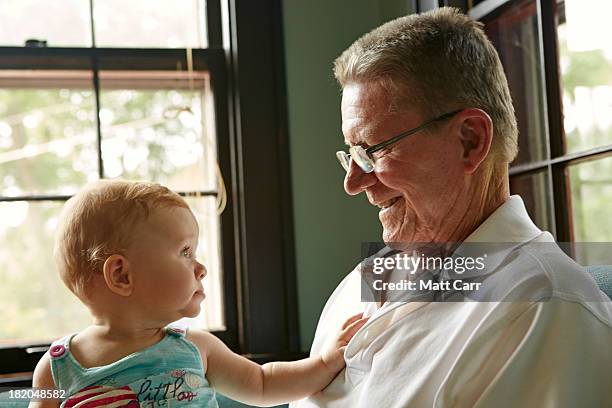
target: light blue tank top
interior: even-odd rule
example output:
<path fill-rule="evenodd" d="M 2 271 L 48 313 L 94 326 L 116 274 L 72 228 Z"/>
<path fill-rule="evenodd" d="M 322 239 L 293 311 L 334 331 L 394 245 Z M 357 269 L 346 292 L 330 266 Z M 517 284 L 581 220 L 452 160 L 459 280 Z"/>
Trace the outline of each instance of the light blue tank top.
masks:
<path fill-rule="evenodd" d="M 106 406 L 119 407 L 141 407 L 152 408 L 189 407 L 218 408 L 214 390 L 209 385 L 204 373 L 200 352 L 194 344 L 185 338 L 185 330 L 177 328 L 166 328 L 166 336 L 159 342 L 141 351 L 125 357 L 109 365 L 91 368 L 83 368 L 76 360 L 70 351 L 70 342 L 74 334 L 63 338 L 53 343 L 49 351 L 52 374 L 57 389 L 66 391 L 66 397 L 61 404 L 61 408 L 80 407 L 85 408 Z"/>

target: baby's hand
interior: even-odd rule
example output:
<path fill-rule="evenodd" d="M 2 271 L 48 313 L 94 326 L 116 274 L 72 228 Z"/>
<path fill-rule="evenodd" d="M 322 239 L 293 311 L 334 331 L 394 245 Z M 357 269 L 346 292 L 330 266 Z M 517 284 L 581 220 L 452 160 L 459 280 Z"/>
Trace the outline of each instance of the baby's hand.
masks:
<path fill-rule="evenodd" d="M 361 313 L 348 318 L 343 325 L 340 332 L 334 341 L 327 345 L 321 357 L 325 365 L 336 372 L 340 371 L 345 366 L 344 355 L 344 351 L 348 343 L 359 329 L 367 322 L 369 318 L 363 318 L 363 314 Z"/>

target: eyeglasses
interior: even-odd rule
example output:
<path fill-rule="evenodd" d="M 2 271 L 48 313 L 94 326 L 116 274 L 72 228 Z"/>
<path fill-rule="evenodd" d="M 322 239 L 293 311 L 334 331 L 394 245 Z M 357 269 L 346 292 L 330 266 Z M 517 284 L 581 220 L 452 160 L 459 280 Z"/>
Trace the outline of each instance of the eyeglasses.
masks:
<path fill-rule="evenodd" d="M 372 154 L 387 147 L 397 142 L 426 128 L 434 123 L 450 118 L 463 110 L 463 109 L 454 111 L 449 112 L 428 121 L 417 127 L 402 133 L 383 142 L 369 147 L 365 149 L 361 146 L 354 146 L 350 147 L 349 152 L 341 151 L 336 152 L 336 156 L 344 169 L 348 172 L 351 164 L 351 160 L 354 160 L 359 167 L 366 173 L 374 172 L 375 160 Z"/>

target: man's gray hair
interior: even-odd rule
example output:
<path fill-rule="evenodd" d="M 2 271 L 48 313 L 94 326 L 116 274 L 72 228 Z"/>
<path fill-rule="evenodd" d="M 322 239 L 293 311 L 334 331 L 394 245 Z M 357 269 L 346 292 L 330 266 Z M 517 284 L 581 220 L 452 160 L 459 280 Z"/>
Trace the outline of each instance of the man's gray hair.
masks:
<path fill-rule="evenodd" d="M 471 107 L 480 108 L 489 114 L 493 123 L 493 138 L 491 152 L 497 162 L 511 163 L 517 153 L 517 125 L 507 81 L 501 62 L 495 49 L 483 31 L 481 23 L 472 20 L 454 8 L 439 8 L 429 12 L 402 17 L 389 22 L 362 36 L 338 57 L 334 64 L 334 74 L 342 87 L 351 82 L 359 83 L 376 82 L 383 86 L 392 97 L 392 105 L 401 109 L 415 109 L 427 119 L 452 110 Z"/>

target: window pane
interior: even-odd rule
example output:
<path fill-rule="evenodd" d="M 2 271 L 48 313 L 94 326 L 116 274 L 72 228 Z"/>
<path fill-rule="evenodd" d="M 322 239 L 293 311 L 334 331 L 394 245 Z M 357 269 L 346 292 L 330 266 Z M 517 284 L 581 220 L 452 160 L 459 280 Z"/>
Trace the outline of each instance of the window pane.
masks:
<path fill-rule="evenodd" d="M 552 212 L 553 204 L 549 192 L 550 183 L 546 171 L 540 171 L 535 173 L 517 176 L 512 176 L 510 180 L 510 186 L 512 194 L 517 194 L 521 196 L 525 204 L 528 213 L 536 225 L 541 229 L 553 232 L 553 227 Z"/>
<path fill-rule="evenodd" d="M 64 46 L 91 47 L 91 31 L 89 2 L 82 0 L 67 0 L 55 1 L 33 0 L 1 0 L 0 5 L 0 13 L 2 24 L 0 24 L 0 46 L 24 46 L 27 39 L 47 40 L 47 46 L 59 47 Z"/>
<path fill-rule="evenodd" d="M 107 72 L 101 74 L 101 104 L 100 117 L 102 129 L 102 149 L 105 178 L 143 179 L 158 182 L 178 191 L 216 190 L 216 146 L 214 140 L 212 107 L 207 75 L 200 73 L 192 80 L 173 73 Z"/>
<path fill-rule="evenodd" d="M 52 256 L 54 233 L 62 202 L 0 202 L 0 299 L 0 347 L 23 342 L 46 342 L 89 325 L 90 319 L 87 309 L 80 302 L 65 286 L 56 271 Z"/>
<path fill-rule="evenodd" d="M 56 270 L 52 257 L 55 229 L 63 202 L 18 202 L 0 202 L 0 283 L 0 322 L 0 347 L 26 343 L 44 343 L 81 329 L 90 324 L 91 319 L 85 306 L 65 287 Z M 223 311 L 222 273 L 220 261 L 220 245 L 219 218 L 216 212 L 216 201 L 214 197 L 187 198 L 199 224 L 200 234 L 197 258 L 206 266 L 208 273 L 203 282 L 206 294 L 201 313 L 197 318 L 184 320 L 195 326 L 210 330 L 225 330 Z"/>
<path fill-rule="evenodd" d="M 91 72 L 77 72 L 0 71 L 0 196 L 13 196 L 47 194 L 71 194 L 88 181 L 98 178 L 94 98 L 91 88 Z"/>
<path fill-rule="evenodd" d="M 609 17 L 612 13 L 612 3 L 608 0 L 567 0 L 559 6 L 558 17 L 558 33 L 560 67 L 563 96 L 563 106 L 566 149 L 568 153 L 585 150 L 606 145 L 612 145 L 612 41 L 612 26 L 609 21 Z"/>
<path fill-rule="evenodd" d="M 96 43 L 96 47 L 143 47 L 166 48 L 207 48 L 205 10 L 206 6 L 204 0 L 177 0 L 173 1 L 163 0 L 94 0 L 94 20 Z"/>
<path fill-rule="evenodd" d="M 573 239 L 579 242 L 612 242 L 612 194 L 612 157 L 605 158 L 568 167 L 571 192 L 571 204 Z"/>
<path fill-rule="evenodd" d="M 207 274 L 203 281 L 206 297 L 202 304 L 202 311 L 198 317 L 191 319 L 182 319 L 193 326 L 213 330 L 225 330 L 225 323 L 223 309 L 223 288 L 222 284 L 223 278 L 220 248 L 220 226 L 216 198 L 208 196 L 209 197 L 186 198 L 195 215 L 199 225 L 199 242 L 197 252 L 197 260 L 206 266 Z"/>
<path fill-rule="evenodd" d="M 485 31 L 495 46 L 500 56 L 508 81 L 518 122 L 519 138 L 519 153 L 513 164 L 519 164 L 545 160 L 548 156 L 548 150 L 546 141 L 542 67 L 539 48 L 539 31 L 538 26 L 536 1 L 531 0 L 513 3 L 500 14 L 491 20 L 485 20 Z"/>

